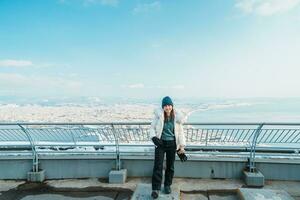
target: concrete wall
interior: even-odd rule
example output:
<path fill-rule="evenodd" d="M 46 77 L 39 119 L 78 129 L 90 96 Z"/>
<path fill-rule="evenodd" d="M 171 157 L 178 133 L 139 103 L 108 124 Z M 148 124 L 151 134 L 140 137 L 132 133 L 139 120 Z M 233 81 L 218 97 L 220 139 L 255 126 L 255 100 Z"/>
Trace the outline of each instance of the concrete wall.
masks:
<path fill-rule="evenodd" d="M 73 156 L 60 157 L 43 157 L 40 161 L 40 167 L 46 171 L 46 179 L 80 178 L 98 177 L 107 178 L 110 170 L 115 167 L 115 160 L 113 157 L 109 158 L 78 156 Z M 203 159 L 191 160 L 183 163 L 178 160 L 175 163 L 175 177 L 208 178 L 230 178 L 239 179 L 242 175 L 242 171 L 246 164 L 246 158 L 237 159 L 227 158 L 221 158 L 209 159 L 201 158 Z M 298 161 L 281 162 L 269 160 L 260 161 L 258 160 L 255 166 L 264 174 L 265 179 L 284 180 L 300 180 L 300 162 Z M 26 179 L 28 173 L 32 167 L 32 159 L 29 157 L 16 157 L 12 159 L 0 157 L 0 179 Z M 153 163 L 153 157 L 143 157 L 129 156 L 122 158 L 122 168 L 126 168 L 129 177 L 146 176 L 150 177 L 152 175 Z"/>
<path fill-rule="evenodd" d="M 27 179 L 27 172 L 31 171 L 32 167 L 32 160 L 30 159 L 17 159 L 19 160 L 14 159 L 2 160 L 1 158 L 0 163 L 0 179 Z"/>

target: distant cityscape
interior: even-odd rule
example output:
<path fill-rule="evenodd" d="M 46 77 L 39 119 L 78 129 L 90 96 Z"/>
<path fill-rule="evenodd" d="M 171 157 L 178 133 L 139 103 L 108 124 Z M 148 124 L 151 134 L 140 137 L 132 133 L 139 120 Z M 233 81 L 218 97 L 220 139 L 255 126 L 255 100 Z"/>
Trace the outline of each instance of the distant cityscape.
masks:
<path fill-rule="evenodd" d="M 160 107 L 160 99 L 137 99 L 115 98 L 86 97 L 74 98 L 55 98 L 51 99 L 39 98 L 26 98 L 0 97 L 0 122 L 148 122 L 152 120 L 154 110 Z M 296 98 L 290 98 L 280 99 L 276 98 L 244 99 L 211 99 L 207 98 L 199 99 L 178 99 L 174 98 L 176 108 L 188 116 L 188 122 L 257 122 L 298 122 L 300 119 L 300 112 L 299 107 L 300 99 Z"/>

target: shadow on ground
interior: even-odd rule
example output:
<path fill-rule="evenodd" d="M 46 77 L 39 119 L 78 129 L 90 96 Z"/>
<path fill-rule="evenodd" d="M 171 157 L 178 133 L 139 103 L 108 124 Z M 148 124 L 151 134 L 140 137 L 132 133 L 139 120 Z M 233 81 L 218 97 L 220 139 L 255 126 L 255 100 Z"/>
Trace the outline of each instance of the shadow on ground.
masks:
<path fill-rule="evenodd" d="M 51 199 L 51 200 L 58 199 L 64 199 L 68 200 L 75 199 L 84 199 L 91 200 L 89 199 L 102 200 L 126 200 L 131 198 L 133 191 L 129 189 L 123 188 L 116 188 L 100 187 L 74 188 L 55 188 L 48 185 L 44 183 L 25 183 L 20 185 L 16 188 L 3 192 L 1 191 L 0 200 L 27 200 L 44 199 L 42 200 Z"/>

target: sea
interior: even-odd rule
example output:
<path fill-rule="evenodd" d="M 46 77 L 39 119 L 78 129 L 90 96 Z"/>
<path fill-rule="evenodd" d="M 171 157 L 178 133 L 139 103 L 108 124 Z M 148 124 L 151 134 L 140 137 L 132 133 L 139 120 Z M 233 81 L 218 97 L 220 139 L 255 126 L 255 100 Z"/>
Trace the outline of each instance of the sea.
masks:
<path fill-rule="evenodd" d="M 279 122 L 290 123 L 300 123 L 300 98 L 259 98 L 255 99 L 240 99 L 228 100 L 208 101 L 204 103 L 198 108 L 191 112 L 188 118 L 188 122 L 242 122 L 253 122 L 257 123 L 270 122 L 281 123 Z"/>

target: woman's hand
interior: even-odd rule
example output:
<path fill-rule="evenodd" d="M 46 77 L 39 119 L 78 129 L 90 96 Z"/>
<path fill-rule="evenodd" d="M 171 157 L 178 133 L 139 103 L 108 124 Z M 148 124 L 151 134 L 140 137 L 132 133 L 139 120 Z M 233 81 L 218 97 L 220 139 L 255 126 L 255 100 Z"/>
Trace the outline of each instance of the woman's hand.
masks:
<path fill-rule="evenodd" d="M 178 153 L 179 154 L 185 153 L 185 151 L 184 146 L 180 146 Z"/>
<path fill-rule="evenodd" d="M 177 150 L 177 154 L 181 161 L 182 162 L 188 161 L 187 160 L 187 156 L 185 155 L 185 151 L 183 146 L 179 146 L 181 147 Z"/>

